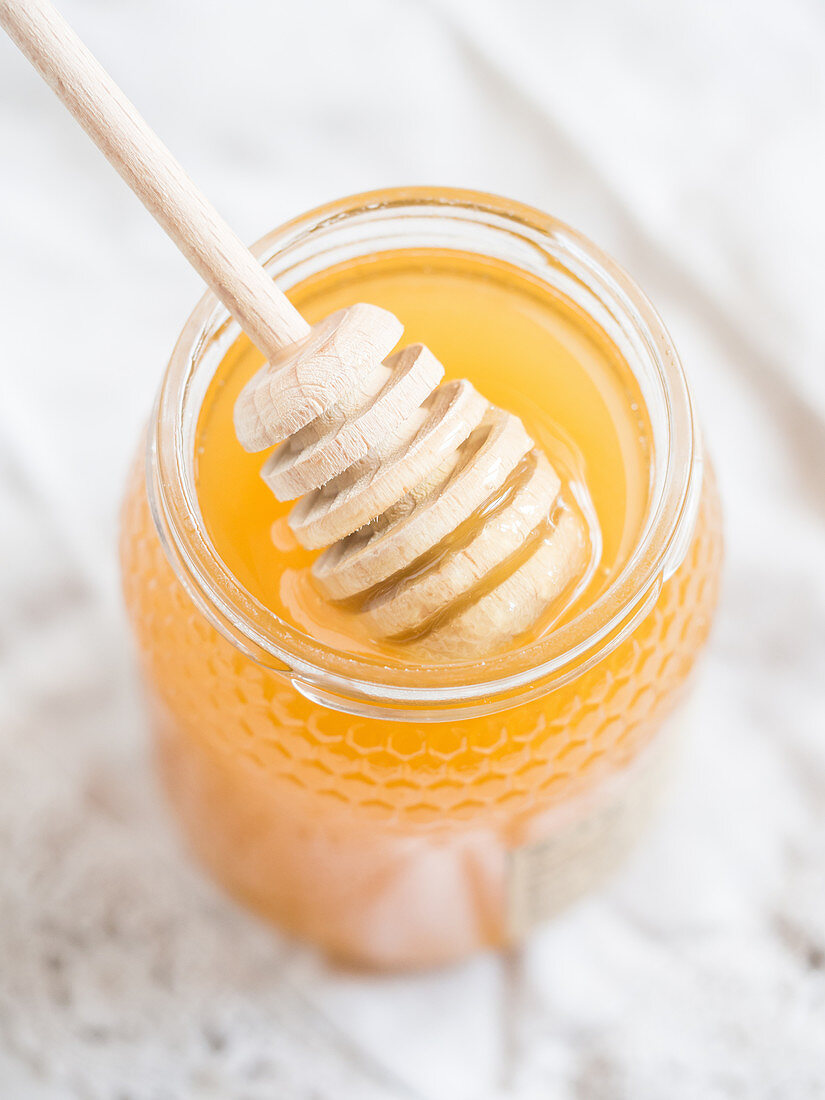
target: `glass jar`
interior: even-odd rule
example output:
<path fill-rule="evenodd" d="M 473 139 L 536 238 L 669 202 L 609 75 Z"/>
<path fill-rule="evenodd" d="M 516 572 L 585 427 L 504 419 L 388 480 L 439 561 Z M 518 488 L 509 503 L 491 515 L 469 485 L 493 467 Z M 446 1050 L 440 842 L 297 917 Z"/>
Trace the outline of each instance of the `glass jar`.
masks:
<path fill-rule="evenodd" d="M 720 507 L 694 416 L 689 389 L 667 332 L 646 298 L 617 266 L 570 228 L 537 211 L 490 195 L 453 190 L 405 189 L 358 195 L 310 212 L 266 236 L 254 250 L 283 289 L 357 257 L 401 249 L 449 249 L 505 262 L 537 279 L 587 314 L 620 351 L 639 384 L 651 422 L 650 501 L 636 544 L 620 574 L 602 595 L 562 627 L 523 647 L 482 662 L 395 669 L 315 642 L 246 593 L 213 548 L 200 513 L 194 469 L 195 434 L 203 395 L 240 330 L 211 294 L 205 295 L 186 324 L 165 374 L 142 454 L 131 476 L 123 509 L 122 562 L 126 601 L 138 643 L 164 783 L 192 847 L 224 887 L 282 928 L 352 963 L 389 968 L 441 964 L 476 950 L 511 942 L 596 883 L 631 844 L 656 797 L 667 738 L 662 731 L 710 627 L 721 559 Z"/>

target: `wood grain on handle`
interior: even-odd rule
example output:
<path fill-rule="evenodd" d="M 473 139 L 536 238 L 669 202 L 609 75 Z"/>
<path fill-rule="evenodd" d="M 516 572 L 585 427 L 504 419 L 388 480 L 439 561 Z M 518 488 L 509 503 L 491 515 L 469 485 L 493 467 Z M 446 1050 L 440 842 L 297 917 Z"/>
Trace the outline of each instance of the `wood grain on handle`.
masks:
<path fill-rule="evenodd" d="M 304 319 L 279 290 L 257 260 L 223 220 L 138 112 L 48 0 L 0 0 L 0 24 L 37 70 L 257 346 L 269 359 L 283 348 L 306 337 L 310 330 Z"/>

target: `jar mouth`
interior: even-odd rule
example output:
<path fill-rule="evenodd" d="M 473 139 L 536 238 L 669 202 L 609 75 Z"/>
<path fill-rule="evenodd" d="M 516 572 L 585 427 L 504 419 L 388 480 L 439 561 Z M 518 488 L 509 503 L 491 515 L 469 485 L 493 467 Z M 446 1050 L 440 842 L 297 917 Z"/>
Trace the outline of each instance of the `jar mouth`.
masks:
<path fill-rule="evenodd" d="M 195 434 L 201 405 L 212 377 L 241 330 L 211 292 L 206 292 L 185 324 L 162 381 L 148 437 L 147 476 L 150 503 L 157 530 L 176 575 L 205 617 L 245 655 L 289 677 L 300 692 L 326 705 L 362 715 L 437 721 L 496 711 L 541 695 L 587 670 L 623 640 L 654 604 L 662 585 L 683 560 L 693 530 L 701 487 L 701 448 L 689 388 L 670 337 L 648 299 L 622 269 L 579 233 L 537 209 L 493 195 L 460 189 L 415 187 L 375 191 L 344 198 L 307 212 L 261 238 L 252 249 L 283 289 L 348 258 L 407 248 L 451 248 L 508 261 L 578 304 L 616 345 L 639 384 L 651 422 L 653 459 L 648 507 L 637 541 L 622 569 L 605 591 L 564 625 L 523 646 L 488 659 L 393 667 L 374 657 L 349 655 L 319 643 L 257 601 L 230 572 L 211 543 L 200 508 L 194 474 Z"/>

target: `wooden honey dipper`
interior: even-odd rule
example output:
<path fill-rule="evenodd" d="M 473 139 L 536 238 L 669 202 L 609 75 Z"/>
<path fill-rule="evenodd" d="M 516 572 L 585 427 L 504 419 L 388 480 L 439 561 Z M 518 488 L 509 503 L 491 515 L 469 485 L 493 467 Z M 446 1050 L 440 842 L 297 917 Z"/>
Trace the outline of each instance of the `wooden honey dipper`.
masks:
<path fill-rule="evenodd" d="M 242 391 L 235 408 L 235 429 L 242 447 L 255 452 L 278 444 L 261 473 L 279 500 L 299 499 L 289 516 L 290 526 L 304 548 L 323 550 L 312 571 L 324 594 L 362 614 L 373 634 L 406 645 L 423 657 L 481 658 L 527 630 L 583 576 L 589 560 L 588 529 L 579 511 L 563 498 L 561 478 L 515 416 L 488 403 L 466 379 L 443 383 L 444 368 L 426 347 L 414 344 L 392 354 L 404 328 L 395 316 L 378 307 L 361 303 L 339 311 L 310 327 L 222 219 L 48 0 L 0 0 L 0 23 L 265 356 L 267 363 Z"/>

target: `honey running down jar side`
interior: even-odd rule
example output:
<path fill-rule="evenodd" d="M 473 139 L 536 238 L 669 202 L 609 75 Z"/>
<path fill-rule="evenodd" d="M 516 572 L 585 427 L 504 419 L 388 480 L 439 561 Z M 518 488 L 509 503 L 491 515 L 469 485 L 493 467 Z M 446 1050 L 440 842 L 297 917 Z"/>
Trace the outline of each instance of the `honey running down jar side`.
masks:
<path fill-rule="evenodd" d="M 686 390 L 680 426 L 678 386 L 663 403 L 672 423 L 652 441 L 661 460 L 650 476 L 650 501 L 635 550 L 607 593 L 568 625 L 471 675 L 456 667 L 410 670 L 296 641 L 296 627 L 278 625 L 268 638 L 260 603 L 222 576 L 203 522 L 194 475 L 187 472 L 203 399 L 237 333 L 208 301 L 181 336 L 148 435 L 148 455 L 136 462 L 124 502 L 122 536 L 123 585 L 141 659 L 163 780 L 190 844 L 220 883 L 275 924 L 351 962 L 388 969 L 438 964 L 515 939 L 591 886 L 620 859 L 640 828 L 659 788 L 666 738 L 656 735 L 681 698 L 684 683 L 708 632 L 716 596 L 721 550 L 719 507 L 713 477 L 702 462 Z M 293 250 L 284 285 L 343 262 L 357 237 L 361 255 L 406 246 L 413 228 L 416 248 L 479 244 L 487 260 L 506 235 L 527 251 L 498 258 L 547 271 L 549 250 L 536 248 L 557 232 L 568 250 L 581 240 L 538 213 L 482 195 L 408 190 L 358 197 L 304 217 L 262 242 L 262 251 L 281 261 Z M 215 364 L 198 379 L 211 348 Z"/>

